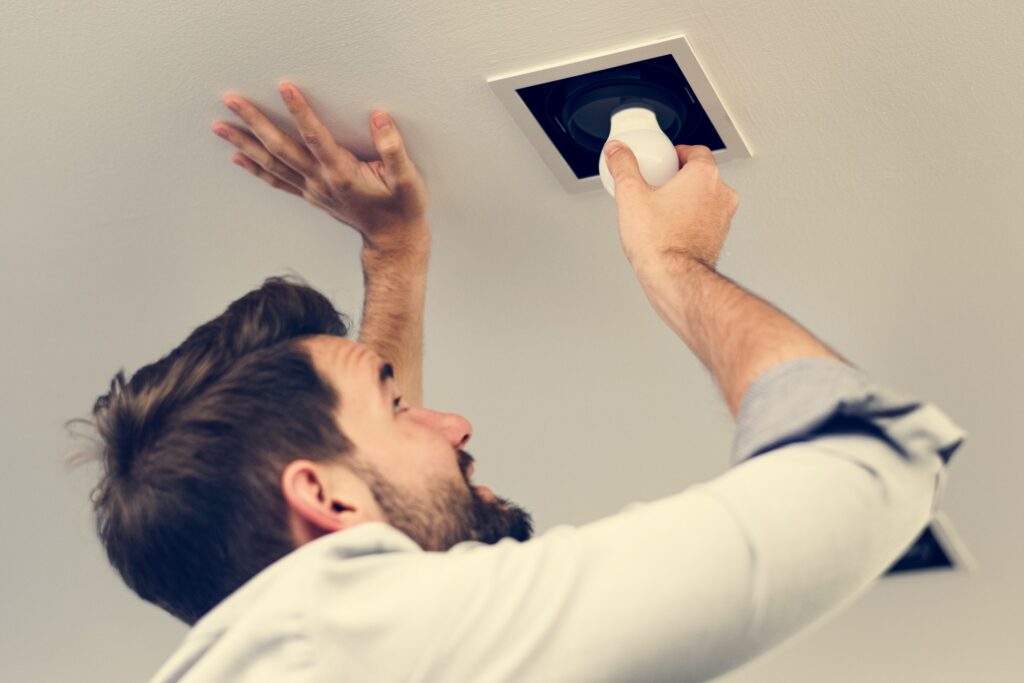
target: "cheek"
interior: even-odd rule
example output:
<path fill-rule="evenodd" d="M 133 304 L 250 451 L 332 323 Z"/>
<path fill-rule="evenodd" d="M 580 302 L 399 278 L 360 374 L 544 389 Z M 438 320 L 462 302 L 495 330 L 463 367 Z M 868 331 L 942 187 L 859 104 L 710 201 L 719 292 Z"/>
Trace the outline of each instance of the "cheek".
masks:
<path fill-rule="evenodd" d="M 392 462 L 392 470 L 400 480 L 410 486 L 418 489 L 427 488 L 434 490 L 439 486 L 450 486 L 454 479 L 464 480 L 457 458 L 450 450 L 446 452 L 433 444 L 424 444 L 422 440 L 409 439 L 400 451 L 401 455 Z"/>

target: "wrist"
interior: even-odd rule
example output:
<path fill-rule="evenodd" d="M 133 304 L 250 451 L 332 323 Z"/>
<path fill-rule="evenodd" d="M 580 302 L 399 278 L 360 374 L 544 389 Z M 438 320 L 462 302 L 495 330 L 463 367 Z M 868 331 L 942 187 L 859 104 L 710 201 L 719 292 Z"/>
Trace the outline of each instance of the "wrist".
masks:
<path fill-rule="evenodd" d="M 395 261 L 419 261 L 430 254 L 431 238 L 428 228 L 416 229 L 403 235 L 400 239 L 372 242 L 364 237 L 361 255 L 364 262 L 375 265 Z"/>
<path fill-rule="evenodd" d="M 673 280 L 685 279 L 697 274 L 709 272 L 717 272 L 716 269 L 703 261 L 684 252 L 674 251 L 647 255 L 643 257 L 638 257 L 630 260 L 640 282 L 645 286 L 668 279 Z"/>

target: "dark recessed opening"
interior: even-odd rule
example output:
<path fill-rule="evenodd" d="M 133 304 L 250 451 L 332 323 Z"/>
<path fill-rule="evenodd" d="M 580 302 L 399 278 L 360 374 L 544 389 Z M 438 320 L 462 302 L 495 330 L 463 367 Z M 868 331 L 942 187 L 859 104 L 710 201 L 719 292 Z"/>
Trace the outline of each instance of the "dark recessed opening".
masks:
<path fill-rule="evenodd" d="M 723 142 L 672 55 L 662 56 L 568 78 L 518 89 L 517 93 L 579 180 L 598 175 L 600 155 L 610 130 L 611 115 L 616 108 L 631 104 L 648 107 L 654 112 L 662 129 L 674 144 L 704 145 L 715 151 L 726 149 Z"/>
<path fill-rule="evenodd" d="M 886 571 L 885 575 L 908 571 L 919 571 L 927 569 L 953 569 L 954 565 L 929 526 L 922 533 L 905 554 L 891 567 Z"/>

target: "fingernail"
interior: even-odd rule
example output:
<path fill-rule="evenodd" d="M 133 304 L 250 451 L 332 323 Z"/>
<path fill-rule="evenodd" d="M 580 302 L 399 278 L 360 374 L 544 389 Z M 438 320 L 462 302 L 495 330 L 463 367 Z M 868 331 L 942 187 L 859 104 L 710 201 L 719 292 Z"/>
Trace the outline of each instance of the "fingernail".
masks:
<path fill-rule="evenodd" d="M 373 120 L 375 127 L 379 130 L 384 130 L 390 127 L 390 123 L 389 119 L 387 115 L 383 113 L 377 113 L 373 116 Z"/>
<path fill-rule="evenodd" d="M 225 102 L 227 107 L 231 110 L 236 113 L 240 113 L 240 106 L 236 101 L 232 100 L 226 100 Z"/>
<path fill-rule="evenodd" d="M 291 103 L 293 99 L 293 94 L 291 90 L 285 85 L 279 86 L 279 90 L 283 98 L 286 103 Z"/>
<path fill-rule="evenodd" d="M 605 149 L 606 156 L 610 157 L 616 153 L 617 151 L 621 150 L 624 145 L 623 143 L 617 141 L 613 141 L 608 143 Z"/>

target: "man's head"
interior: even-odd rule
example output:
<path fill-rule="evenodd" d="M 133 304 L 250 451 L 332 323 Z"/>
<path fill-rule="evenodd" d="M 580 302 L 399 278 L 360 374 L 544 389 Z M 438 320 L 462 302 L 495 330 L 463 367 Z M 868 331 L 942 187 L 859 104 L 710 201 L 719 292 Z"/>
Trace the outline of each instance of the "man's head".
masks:
<path fill-rule="evenodd" d="M 533 532 L 530 514 L 487 490 L 480 491 L 470 484 L 474 457 L 459 449 L 470 439 L 473 428 L 463 416 L 402 405 L 400 388 L 394 380 L 392 366 L 367 347 L 344 338 L 323 335 L 302 339 L 299 344 L 308 351 L 319 374 L 343 396 L 334 420 L 353 446 L 351 460 L 293 460 L 283 469 L 282 489 L 289 508 L 290 529 L 298 544 L 366 522 L 381 521 L 396 527 L 428 551 L 445 551 L 461 541 L 472 540 L 493 544 L 506 537 L 527 541 Z"/>
<path fill-rule="evenodd" d="M 196 329 L 180 346 L 160 360 L 138 370 L 128 383 L 122 370 L 112 379 L 110 392 L 97 398 L 90 423 L 99 432 L 102 476 L 92 495 L 99 533 L 111 563 L 138 595 L 191 624 L 265 567 L 308 541 L 370 521 L 386 522 L 409 536 L 426 550 L 443 551 L 467 539 L 493 544 L 505 536 L 526 541 L 532 534 L 532 517 L 514 504 L 474 489 L 468 481 L 473 457 L 460 449 L 472 435 L 469 423 L 462 416 L 394 404 L 400 389 L 392 377 L 380 385 L 384 360 L 364 346 L 345 338 L 351 322 L 315 289 L 280 278 L 268 278 L 261 287 L 233 302 L 223 314 Z"/>

